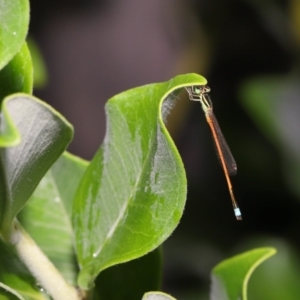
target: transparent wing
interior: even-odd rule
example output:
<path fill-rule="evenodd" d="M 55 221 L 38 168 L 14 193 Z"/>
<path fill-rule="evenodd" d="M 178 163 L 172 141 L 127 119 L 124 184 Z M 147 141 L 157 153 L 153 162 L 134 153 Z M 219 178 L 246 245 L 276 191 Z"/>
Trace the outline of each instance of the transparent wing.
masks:
<path fill-rule="evenodd" d="M 218 139 L 221 152 L 217 151 L 218 157 L 221 155 L 223 156 L 226 167 L 229 175 L 231 176 L 236 175 L 237 171 L 237 166 L 234 158 L 223 135 L 216 118 L 211 110 L 209 113 L 210 122 L 208 122 L 213 132 L 213 136 L 215 136 L 216 135 Z M 215 144 L 217 143 L 214 137 L 214 140 Z M 216 144 L 215 146 L 218 148 Z"/>

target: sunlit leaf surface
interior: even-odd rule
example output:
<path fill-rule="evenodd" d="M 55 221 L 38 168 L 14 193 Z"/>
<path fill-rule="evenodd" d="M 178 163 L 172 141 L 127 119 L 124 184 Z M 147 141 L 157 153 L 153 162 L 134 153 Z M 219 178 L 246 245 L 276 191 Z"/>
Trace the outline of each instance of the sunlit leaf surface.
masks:
<path fill-rule="evenodd" d="M 206 79 L 196 74 L 180 75 L 167 82 L 148 85 L 130 90 L 115 96 L 109 100 L 106 106 L 107 130 L 103 145 L 90 164 L 82 180 L 76 195 L 73 216 L 73 221 L 75 230 L 77 253 L 81 268 L 79 283 L 81 287 L 86 288 L 90 285 L 99 272 L 115 264 L 128 261 L 141 256 L 156 248 L 160 244 L 170 235 L 177 225 L 183 212 L 186 196 L 186 178 L 183 164 L 176 148 L 164 125 L 164 121 L 177 98 L 177 94 L 186 86 L 206 84 Z"/>

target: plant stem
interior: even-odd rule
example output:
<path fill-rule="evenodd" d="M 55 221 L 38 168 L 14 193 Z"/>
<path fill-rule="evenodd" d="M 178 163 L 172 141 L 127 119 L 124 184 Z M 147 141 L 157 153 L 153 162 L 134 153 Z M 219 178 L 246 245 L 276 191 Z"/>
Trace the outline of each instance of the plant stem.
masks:
<path fill-rule="evenodd" d="M 12 243 L 21 259 L 38 282 L 54 300 L 78 300 L 82 299 L 82 298 L 76 288 L 67 283 L 66 281 L 53 264 L 21 226 L 16 220 L 13 225 L 14 228 L 10 237 L 10 242 Z"/>

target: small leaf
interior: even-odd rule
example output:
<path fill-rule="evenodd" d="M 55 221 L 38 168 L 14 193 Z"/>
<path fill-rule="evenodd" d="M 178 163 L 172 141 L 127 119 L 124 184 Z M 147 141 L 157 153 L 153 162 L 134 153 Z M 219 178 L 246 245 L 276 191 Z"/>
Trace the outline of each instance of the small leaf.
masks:
<path fill-rule="evenodd" d="M 5 295 L 2 295 L 1 299 L 5 298 L 9 300 L 17 299 L 24 300 L 25 300 L 18 292 L 6 285 L 0 282 L 0 289 L 4 289 L 5 293 Z M 0 290 L 0 296 L 1 294 L 2 290 L 1 292 Z M 8 297 L 10 298 L 7 298 Z"/>
<path fill-rule="evenodd" d="M 120 300 L 127 299 L 136 300 L 140 299 L 145 292 L 151 290 L 158 290 L 160 286 L 162 267 L 161 249 L 157 247 L 157 249 L 138 259 L 133 260 L 126 263 L 117 265 L 107 269 L 100 273 L 95 282 L 95 289 L 97 292 L 97 296 L 93 299 Z M 92 295 L 96 295 L 95 291 Z"/>
<path fill-rule="evenodd" d="M 265 260 L 276 253 L 276 250 L 273 248 L 261 248 L 246 252 L 229 259 L 225 260 L 219 264 L 213 269 L 212 273 L 211 300 L 236 300 L 241 299 L 246 300 L 247 298 L 246 291 L 247 293 L 247 285 L 250 277 L 253 272 L 257 267 L 260 264 Z"/>
<path fill-rule="evenodd" d="M 29 0 L 0 0 L 0 61 L 0 70 L 7 64 L 20 49 L 24 42 L 27 34 L 29 22 Z"/>
<path fill-rule="evenodd" d="M 90 164 L 76 194 L 73 213 L 73 221 L 75 230 L 77 253 L 81 268 L 79 279 L 79 285 L 83 288 L 88 288 L 99 272 L 113 265 L 131 260 L 144 255 L 157 247 L 170 235 L 177 225 L 180 219 L 184 208 L 186 196 L 186 178 L 184 168 L 178 152 L 163 122 L 173 105 L 177 94 L 186 86 L 206 84 L 206 79 L 196 74 L 189 74 L 176 77 L 170 81 L 158 84 L 152 84 L 127 91 L 116 96 L 109 100 L 106 106 L 107 124 L 107 130 L 104 143 Z"/>
<path fill-rule="evenodd" d="M 43 57 L 38 46 L 32 38 L 27 38 L 27 41 L 30 52 L 32 58 L 32 62 L 34 71 L 34 87 L 37 88 L 42 88 L 47 84 L 48 78 L 46 67 Z"/>
<path fill-rule="evenodd" d="M 32 93 L 33 81 L 33 70 L 30 53 L 25 42 L 20 50 L 13 58 L 0 72 L 0 100 L 9 95 L 15 93 L 22 92 L 30 94 Z"/>
<path fill-rule="evenodd" d="M 5 97 L 11 94 L 19 92 L 30 93 L 32 92 L 33 76 L 33 72 L 30 54 L 25 43 L 21 49 L 8 64 L 4 69 L 0 71 L 0 102 Z M 17 145 L 20 141 L 20 136 L 15 124 L 14 124 L 8 111 L 5 106 L 2 105 L 2 115 L 0 137 L 0 147 L 8 147 Z"/>
<path fill-rule="evenodd" d="M 18 146 L 0 149 L 2 168 L 0 184 L 2 185 L 0 191 L 2 194 L 1 203 L 4 210 L 1 231 L 4 238 L 8 238 L 12 220 L 22 208 L 35 189 L 41 179 L 55 161 L 63 152 L 72 138 L 73 134 L 72 126 L 58 113 L 48 105 L 41 101 L 35 98 L 25 94 L 16 94 L 6 98 L 2 104 L 3 116 L 2 125 L 6 127 L 8 123 L 13 123 L 20 133 L 21 138 L 21 142 Z M 8 115 L 10 119 L 6 119 Z"/>
<path fill-rule="evenodd" d="M 176 299 L 169 295 L 161 292 L 149 292 L 145 294 L 144 295 L 142 299 L 143 300 L 176 300 Z"/>
<path fill-rule="evenodd" d="M 263 236 L 265 237 L 255 238 L 252 241 L 247 238 L 247 245 L 250 241 L 250 244 L 271 245 L 276 248 L 278 253 L 273 257 L 262 264 L 251 277 L 249 284 L 248 291 L 249 299 L 261 300 L 270 299 L 279 299 L 298 300 L 300 293 L 299 279 L 300 277 L 300 260 L 298 250 L 292 247 L 287 240 L 282 240 L 271 237 Z"/>
<path fill-rule="evenodd" d="M 25 229 L 31 236 L 42 250 L 51 260 L 62 274 L 71 284 L 76 285 L 78 270 L 73 242 L 74 233 L 71 223 L 71 213 L 74 195 L 80 180 L 87 166 L 87 162 L 66 152 L 54 163 L 54 164 L 43 178 L 25 206 L 19 215 L 20 221 Z"/>
<path fill-rule="evenodd" d="M 25 267 L 18 257 L 15 254 L 12 248 L 0 241 L 0 292 L 0 299 L 21 299 L 7 293 L 6 291 L 2 291 L 1 288 L 3 288 L 6 290 L 10 289 L 11 292 L 14 291 L 19 295 L 20 295 L 27 300 L 43 300 L 48 299 L 40 292 L 35 280 Z M 8 288 L 3 287 L 7 286 Z M 6 298 L 5 293 L 7 296 Z"/>

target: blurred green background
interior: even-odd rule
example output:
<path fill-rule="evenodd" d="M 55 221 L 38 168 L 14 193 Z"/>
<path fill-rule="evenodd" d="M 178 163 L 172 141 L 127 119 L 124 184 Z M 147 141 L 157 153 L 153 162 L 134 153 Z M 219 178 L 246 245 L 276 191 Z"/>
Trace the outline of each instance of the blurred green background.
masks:
<path fill-rule="evenodd" d="M 199 104 L 189 101 L 184 93 L 169 117 L 168 126 L 183 158 L 188 178 L 188 198 L 184 216 L 179 226 L 164 246 L 164 263 L 163 290 L 180 299 L 209 299 L 210 269 L 224 258 L 255 247 L 275 246 L 279 253 L 259 267 L 250 281 L 249 299 L 300 299 L 300 245 L 298 236 L 300 227 L 300 105 L 299 47 L 300 39 L 300 2 L 277 0 L 191 0 L 169 1 L 153 0 L 149 1 L 131 0 L 122 1 L 104 0 L 32 0 L 30 37 L 34 40 L 42 54 L 47 72 L 39 83 L 35 94 L 53 105 L 75 126 L 75 138 L 70 147 L 70 151 L 87 159 L 91 158 L 101 143 L 105 132 L 104 103 L 114 94 L 139 85 L 167 80 L 178 74 L 196 72 L 206 77 L 211 88 L 211 96 L 219 123 L 238 165 L 238 174 L 233 180 L 234 191 L 243 215 L 243 222 L 237 222 L 234 217 L 225 179 L 214 149 L 210 131 Z"/>

